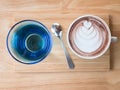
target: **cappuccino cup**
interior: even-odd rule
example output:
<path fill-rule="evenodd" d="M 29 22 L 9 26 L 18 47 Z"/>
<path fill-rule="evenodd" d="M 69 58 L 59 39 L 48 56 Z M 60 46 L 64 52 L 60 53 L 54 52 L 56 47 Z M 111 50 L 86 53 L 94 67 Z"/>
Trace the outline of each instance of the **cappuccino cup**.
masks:
<path fill-rule="evenodd" d="M 79 57 L 85 59 L 93 59 L 97 58 L 101 56 L 107 51 L 110 46 L 110 43 L 114 41 L 114 42 L 117 41 L 117 37 L 113 36 L 111 36 L 111 32 L 110 29 L 104 20 L 97 16 L 91 15 L 84 15 L 82 16 L 81 16 L 74 20 L 72 23 L 69 27 L 67 33 L 67 41 L 68 45 L 72 52 L 78 56 Z"/>

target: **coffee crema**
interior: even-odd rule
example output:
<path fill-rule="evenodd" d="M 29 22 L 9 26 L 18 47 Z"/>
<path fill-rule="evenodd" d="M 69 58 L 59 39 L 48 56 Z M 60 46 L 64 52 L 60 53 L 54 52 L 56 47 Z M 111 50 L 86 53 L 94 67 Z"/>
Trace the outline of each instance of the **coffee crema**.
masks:
<path fill-rule="evenodd" d="M 108 44 L 109 40 L 109 37 L 107 29 L 105 25 L 99 20 L 93 17 L 89 16 L 80 18 L 75 22 L 74 22 L 70 29 L 69 34 L 68 33 L 69 39 L 68 37 L 70 44 L 71 48 L 78 54 L 84 56 L 93 56 L 99 54 L 105 49 L 107 44 Z"/>

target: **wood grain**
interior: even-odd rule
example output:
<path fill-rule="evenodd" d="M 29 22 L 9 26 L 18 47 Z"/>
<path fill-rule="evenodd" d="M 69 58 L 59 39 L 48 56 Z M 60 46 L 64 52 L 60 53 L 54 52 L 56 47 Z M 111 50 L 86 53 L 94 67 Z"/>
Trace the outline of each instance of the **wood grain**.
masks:
<path fill-rule="evenodd" d="M 0 90 L 60 90 L 58 89 L 65 90 L 119 90 L 120 88 L 120 38 L 117 43 L 112 43 L 111 48 L 111 56 L 110 54 L 111 61 L 111 70 L 106 72 L 77 72 L 51 73 L 18 73 L 14 72 L 14 68 L 13 64 L 15 61 L 11 59 L 10 55 L 7 53 L 6 55 L 7 50 L 5 45 L 6 43 L 5 39 L 8 31 L 13 24 L 14 26 L 14 21 L 19 21 L 21 18 L 24 19 L 32 18 L 37 19 L 37 17 L 42 17 L 42 18 L 38 20 L 41 21 L 50 28 L 50 25 L 47 23 L 45 18 L 48 17 L 52 16 L 53 17 L 51 23 L 51 24 L 56 21 L 57 22 L 62 24 L 63 26 L 65 22 L 66 27 L 68 27 L 70 23 L 67 23 L 68 21 L 71 22 L 77 17 L 81 15 L 88 14 L 106 14 L 110 15 L 110 26 L 112 33 L 112 35 L 118 36 L 119 38 L 120 34 L 120 0 L 68 0 L 1 0 L 0 3 L 0 34 L 2 42 L 0 44 L 0 55 Z M 3 28 L 5 31 L 4 35 L 2 32 Z M 59 17 L 59 14 L 63 15 L 61 16 L 63 17 Z M 60 19 L 62 18 L 61 22 L 59 22 L 59 19 Z M 37 16 L 38 12 L 39 16 Z M 54 17 L 58 19 L 54 19 Z M 67 21 L 65 20 L 67 17 Z M 52 18 L 47 18 L 50 19 Z M 63 28 L 66 29 L 68 28 Z"/>

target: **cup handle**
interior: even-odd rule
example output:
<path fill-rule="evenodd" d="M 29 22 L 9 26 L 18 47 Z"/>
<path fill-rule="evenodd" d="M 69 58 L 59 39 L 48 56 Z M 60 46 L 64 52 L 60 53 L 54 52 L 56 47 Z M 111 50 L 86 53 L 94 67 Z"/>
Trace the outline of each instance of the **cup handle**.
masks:
<path fill-rule="evenodd" d="M 111 42 L 117 42 L 118 41 L 118 37 L 114 36 L 111 37 Z"/>

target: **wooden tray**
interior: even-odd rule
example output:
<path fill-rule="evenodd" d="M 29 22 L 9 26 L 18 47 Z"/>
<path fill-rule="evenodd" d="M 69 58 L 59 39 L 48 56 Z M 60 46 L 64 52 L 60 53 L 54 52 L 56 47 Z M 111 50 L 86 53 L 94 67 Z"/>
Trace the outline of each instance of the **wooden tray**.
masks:
<path fill-rule="evenodd" d="M 63 29 L 63 39 L 68 51 L 69 51 L 70 54 L 72 58 L 75 65 L 75 69 L 74 70 L 70 70 L 68 67 L 64 53 L 60 43 L 59 39 L 53 35 L 53 40 L 54 42 L 52 50 L 48 57 L 44 59 L 44 60 L 37 64 L 32 65 L 28 65 L 22 64 L 16 61 L 14 61 L 14 68 L 15 72 L 66 72 L 83 71 L 108 71 L 110 68 L 110 50 L 109 50 L 102 56 L 96 59 L 90 60 L 84 60 L 80 58 L 71 52 L 71 51 L 68 47 L 66 40 L 66 34 L 68 26 L 62 22 L 58 20 L 55 21 L 58 21 L 61 25 L 62 23 Z M 107 15 L 97 15 L 104 19 L 107 23 L 109 26 L 109 16 Z M 50 28 L 52 24 L 53 23 L 49 20 L 51 19 L 47 19 L 45 22 L 43 19 L 43 23 L 44 21 L 48 26 L 50 30 Z M 15 23 L 16 22 L 20 20 L 22 20 L 22 17 L 18 19 L 15 19 Z M 71 20 L 69 21 L 72 21 L 76 18 L 71 18 Z M 71 22 L 66 22 L 64 23 L 68 23 L 70 24 Z M 41 19 L 37 18 L 39 22 L 39 20 Z M 65 16 L 60 15 L 63 17 Z M 12 59 L 11 57 L 10 59 Z"/>

